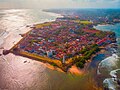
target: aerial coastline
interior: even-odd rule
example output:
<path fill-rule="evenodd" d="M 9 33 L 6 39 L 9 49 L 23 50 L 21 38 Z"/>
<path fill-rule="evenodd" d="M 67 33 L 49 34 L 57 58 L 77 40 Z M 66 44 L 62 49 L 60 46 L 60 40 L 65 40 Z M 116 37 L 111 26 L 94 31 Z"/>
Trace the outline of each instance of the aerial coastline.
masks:
<path fill-rule="evenodd" d="M 84 90 L 90 90 L 88 89 L 90 88 L 86 89 L 90 85 L 84 86 L 84 83 L 89 83 L 93 86 L 96 85 L 96 88 L 100 88 L 100 90 L 109 88 L 111 88 L 109 85 L 114 84 L 119 84 L 119 64 L 117 63 L 119 59 L 117 57 L 117 51 L 119 48 L 119 28 L 120 24 L 117 24 L 111 21 L 112 22 L 110 25 L 109 21 L 115 19 L 114 14 L 112 19 L 108 19 L 109 22 L 104 23 L 104 17 L 103 15 L 100 19 L 102 20 L 96 20 L 100 17 L 95 17 L 95 13 L 92 13 L 93 17 L 94 18 L 89 17 L 90 19 L 86 18 L 83 19 L 84 15 L 80 16 L 78 11 L 77 14 L 72 13 L 72 15 L 70 15 L 62 13 L 64 17 L 60 17 L 56 18 L 54 14 L 55 18 L 45 17 L 45 21 L 42 23 L 41 19 L 38 18 L 38 20 L 33 22 L 29 22 L 30 19 L 24 23 L 21 24 L 15 27 L 17 28 L 12 27 L 16 24 L 12 23 L 13 20 L 15 20 L 17 23 L 16 18 L 15 18 L 12 20 L 10 25 L 11 26 L 7 25 L 8 29 L 5 29 L 6 33 L 7 36 L 3 35 L 6 37 L 1 38 L 2 41 L 2 38 L 4 42 L 0 47 L 0 54 L 1 62 L 0 60 L 1 67 L 4 66 L 4 68 L 1 68 L 1 73 L 3 80 L 6 79 L 6 82 L 11 81 L 11 79 L 21 80 L 21 85 L 27 86 L 25 82 L 32 82 L 29 80 L 31 80 L 36 83 L 41 83 L 37 81 L 42 77 L 42 81 L 46 79 L 46 81 L 50 78 L 50 82 L 53 82 L 49 84 L 53 84 L 53 89 L 54 87 L 54 83 L 61 83 L 64 88 L 64 84 L 68 81 L 69 82 L 66 87 L 69 85 L 70 86 L 69 88 L 73 87 L 77 87 Z M 64 52 L 65 54 L 65 59 L 61 58 L 62 59 L 56 58 L 55 58 L 59 52 L 56 48 L 54 50 L 57 52 L 54 54 L 50 53 L 50 57 L 49 58 L 48 53 L 36 53 L 40 51 L 34 47 L 42 47 L 39 49 L 42 49 L 47 51 L 44 52 L 51 52 L 51 46 L 53 47 L 52 50 L 56 45 L 60 47 L 56 47 L 61 50 L 68 51 L 72 52 L 72 56 L 70 58 L 66 56 L 69 53 Z M 97 51 L 90 55 L 90 58 L 86 59 L 86 57 L 91 50 L 92 48 L 93 50 L 91 42 L 94 43 L 95 39 L 95 38 L 100 37 L 96 40 L 95 45 L 95 47 L 98 47 L 98 51 Z M 78 47 L 73 53 L 74 49 L 73 46 L 77 46 L 81 49 L 80 45 L 83 44 L 83 48 L 88 46 L 88 50 L 87 48 L 86 51 L 79 54 L 80 53 L 77 53 Z M 45 39 L 43 45 L 39 46 L 38 44 L 42 44 L 43 43 L 39 41 L 40 37 L 43 39 Z M 55 31 L 61 30 L 56 36 L 53 34 L 51 35 L 50 36 L 51 32 L 55 33 Z M 67 36 L 71 37 L 72 34 L 77 35 L 72 37 L 74 39 L 67 39 Z M 71 65 L 69 64 L 70 60 L 70 59 L 76 61 Z M 94 83 L 88 82 L 85 81 L 91 81 L 91 78 L 94 79 Z M 62 28 L 57 28 L 55 27 L 60 27 L 63 26 L 67 26 L 61 29 Z M 18 22 L 22 21 L 21 18 L 18 18 Z M 68 44 L 67 48 L 64 48 L 65 42 L 67 46 Z M 85 56 L 85 59 L 78 56 Z M 44 17 L 44 15 L 40 16 L 39 14 L 38 17 Z M 15 85 L 15 84 L 11 82 L 10 85 Z M 107 39 L 102 39 L 107 36 L 108 35 Z M 65 41 L 60 43 L 60 41 L 64 40 L 65 38 Z M 46 49 L 43 48 L 43 46 L 47 47 L 47 50 Z M 62 38 L 62 39 L 58 41 L 55 39 L 59 39 Z M 80 29 L 76 29 L 77 26 L 79 28 L 80 25 Z M 71 31 L 69 27 L 73 27 Z M 28 50 L 25 49 L 24 46 L 27 47 Z M 118 85 L 115 86 L 113 88 L 117 88 Z M 58 61 L 58 62 L 56 66 L 56 62 L 53 61 Z M 14 12 L 14 14 L 16 17 L 16 12 Z M 33 19 L 34 16 L 29 17 Z M 75 83 L 73 83 L 73 78 L 75 81 Z M 4 21 L 6 21 L 4 19 L 3 23 L 6 24 Z M 103 10 L 104 13 L 107 10 Z M 23 17 L 29 16 L 25 14 L 25 16 Z M 72 45 L 71 42 L 75 42 Z M 69 47 L 73 48 L 69 50 Z M 61 24 L 59 24 L 59 19 L 60 21 Z M 79 33 L 82 31 L 83 34 Z M 74 55 L 75 52 L 78 54 Z M 51 43 L 55 43 L 55 46 L 53 44 Z M 50 24 L 51 25 L 46 25 L 46 24 Z M 56 30 L 54 31 L 53 27 Z M 45 33 L 40 33 L 40 32 L 44 32 Z M 29 44 L 32 42 L 32 45 Z M 65 63 L 62 62 L 65 60 Z M 36 31 L 36 27 L 38 28 Z M 54 39 L 52 35 L 54 35 Z M 45 76 L 44 78 L 41 76 Z M 55 77 L 55 81 L 53 81 L 54 79 Z M 21 12 L 23 13 L 22 9 Z M 47 37 L 52 36 L 49 38 Z M 32 79 L 37 78 L 34 80 Z M 26 43 L 26 45 L 23 44 Z M 5 81 L 2 82 L 5 83 Z M 61 11 L 59 14 L 60 15 Z M 28 18 L 23 18 L 26 19 Z M 29 24 L 32 23 L 31 25 Z M 67 34 L 62 34 L 65 33 Z M 57 37 L 59 36 L 60 38 Z M 80 37 L 82 36 L 83 38 Z M 46 61 L 49 60 L 48 62 Z M 116 74 L 117 76 L 114 75 Z M 77 82 L 80 81 L 79 83 Z M 59 88 L 59 84 L 58 85 Z"/>
<path fill-rule="evenodd" d="M 16 55 L 18 55 L 34 59 L 39 61 L 39 60 L 46 63 L 46 62 L 52 65 L 52 66 L 56 66 L 62 70 L 62 71 L 66 72 L 68 71 L 70 67 L 74 67 L 71 65 L 73 65 L 77 66 L 81 68 L 85 68 L 84 65 L 86 62 L 90 62 L 88 60 L 92 61 L 91 55 L 95 54 L 95 56 L 97 52 L 99 52 L 100 47 L 103 46 L 105 47 L 106 43 L 108 45 L 109 43 L 116 42 L 115 35 L 113 32 L 104 32 L 97 30 L 96 31 L 93 27 L 94 24 L 90 21 L 84 20 L 79 20 L 79 19 L 75 17 L 76 18 L 58 18 L 54 21 L 52 22 L 48 22 L 41 24 L 35 24 L 33 28 L 32 26 L 32 30 L 28 31 L 26 34 L 20 35 L 24 37 L 15 45 L 9 50 L 8 51 L 4 50 L 3 54 L 13 53 Z M 46 49 L 43 49 L 43 45 L 41 44 L 47 45 L 45 48 L 50 46 L 51 44 L 51 47 Z M 90 52 L 86 51 L 90 48 L 93 48 Z M 50 34 L 49 34 L 52 30 L 52 35 L 53 35 L 54 32 L 54 37 Z M 73 37 L 75 37 L 70 41 L 68 40 Z M 30 42 L 33 45 L 29 46 L 29 44 Z M 66 33 L 62 30 L 66 30 L 67 33 Z M 102 32 L 103 36 L 102 35 L 100 36 L 98 34 L 101 34 Z M 44 37 L 45 35 L 50 36 L 48 37 Z M 38 32 L 42 33 L 42 34 L 37 34 Z M 69 35 L 69 37 L 67 37 L 64 35 Z M 28 42 L 26 41 L 33 40 L 33 41 Z M 57 40 L 56 38 L 60 39 L 61 38 L 61 40 Z M 28 45 L 28 48 L 26 48 L 26 45 Z M 33 48 L 35 49 L 33 50 L 29 48 Z M 49 27 L 51 30 L 51 31 L 48 29 Z M 92 39 L 85 38 L 88 37 Z M 63 44 L 65 46 L 60 46 Z M 76 47 L 72 47 L 75 45 L 76 45 Z M 43 31 L 47 30 L 47 32 L 46 32 Z M 61 37 L 65 36 L 62 39 Z M 40 48 L 41 46 L 41 50 L 39 50 Z M 38 47 L 39 48 L 34 48 L 36 47 Z M 61 44 L 58 43 L 61 42 Z M 44 35 L 43 32 L 45 33 Z M 73 71 L 76 69 L 72 70 Z M 51 38 L 49 37 L 51 36 Z M 53 54 L 54 52 L 54 56 Z M 57 37 L 58 36 L 60 37 Z M 94 39 L 95 38 L 97 39 Z M 36 41 L 37 40 L 39 41 Z M 46 43 L 48 44 L 45 44 Z M 60 50 L 57 50 L 58 49 Z M 62 50 L 64 51 L 61 51 Z M 59 56 L 60 55 L 62 56 Z M 77 72 L 77 69 L 76 70 Z"/>

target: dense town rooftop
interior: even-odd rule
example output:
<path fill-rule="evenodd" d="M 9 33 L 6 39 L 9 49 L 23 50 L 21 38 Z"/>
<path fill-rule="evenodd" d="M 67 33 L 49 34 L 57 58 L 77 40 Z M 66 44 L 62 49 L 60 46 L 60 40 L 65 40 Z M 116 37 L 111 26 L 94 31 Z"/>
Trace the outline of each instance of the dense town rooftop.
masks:
<path fill-rule="evenodd" d="M 23 35 L 23 39 L 14 46 L 11 50 L 12 52 L 16 54 L 20 54 L 20 55 L 34 58 L 41 59 L 48 62 L 53 64 L 59 67 L 63 67 L 64 64 L 66 68 L 71 65 L 75 63 L 78 63 L 77 65 L 79 66 L 80 62 L 81 59 L 84 64 L 88 58 L 89 59 L 92 54 L 98 51 L 99 47 L 99 46 L 103 46 L 112 42 L 113 42 L 114 33 L 112 32 L 105 32 L 97 30 L 96 31 L 93 27 L 94 23 L 90 21 L 84 20 L 80 20 L 77 18 L 72 19 L 68 18 L 57 18 L 56 21 L 43 23 L 44 24 L 37 24 L 32 27 L 32 30 L 27 33 Z M 59 66 L 58 64 L 59 62 Z M 84 57 L 86 58 L 83 58 Z"/>

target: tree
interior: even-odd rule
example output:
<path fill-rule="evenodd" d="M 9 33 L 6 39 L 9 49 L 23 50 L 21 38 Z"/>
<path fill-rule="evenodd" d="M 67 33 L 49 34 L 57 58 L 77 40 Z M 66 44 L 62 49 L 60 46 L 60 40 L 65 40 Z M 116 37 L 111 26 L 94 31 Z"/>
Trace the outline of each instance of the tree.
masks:
<path fill-rule="evenodd" d="M 81 62 L 77 62 L 76 65 L 77 67 L 84 68 L 84 64 Z"/>

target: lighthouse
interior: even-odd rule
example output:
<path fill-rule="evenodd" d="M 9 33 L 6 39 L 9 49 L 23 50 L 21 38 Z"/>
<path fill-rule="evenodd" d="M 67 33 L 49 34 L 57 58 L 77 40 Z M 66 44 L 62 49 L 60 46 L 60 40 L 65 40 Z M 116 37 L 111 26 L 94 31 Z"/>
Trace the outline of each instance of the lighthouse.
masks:
<path fill-rule="evenodd" d="M 65 62 L 65 56 L 64 54 L 62 63 L 64 64 Z"/>

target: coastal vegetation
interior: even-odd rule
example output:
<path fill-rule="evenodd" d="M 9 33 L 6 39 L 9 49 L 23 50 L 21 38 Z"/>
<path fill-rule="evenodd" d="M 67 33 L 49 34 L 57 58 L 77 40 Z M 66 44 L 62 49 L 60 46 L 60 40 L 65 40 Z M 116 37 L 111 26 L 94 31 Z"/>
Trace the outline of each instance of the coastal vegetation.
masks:
<path fill-rule="evenodd" d="M 81 24 L 88 25 L 93 23 L 89 21 L 84 20 L 86 21 L 80 21 Z"/>
<path fill-rule="evenodd" d="M 87 20 L 75 20 L 75 22 L 85 25 L 88 25 L 93 23 Z"/>
<path fill-rule="evenodd" d="M 77 62 L 76 65 L 77 67 L 84 68 L 84 63 L 85 65 L 86 61 L 90 59 L 92 55 L 99 51 L 99 46 L 95 44 L 95 45 L 90 46 L 92 47 L 86 48 L 85 48 L 78 53 L 82 54 L 82 56 L 74 57 L 73 56 L 73 61 Z M 90 50 L 89 51 L 89 49 L 90 49 Z"/>

